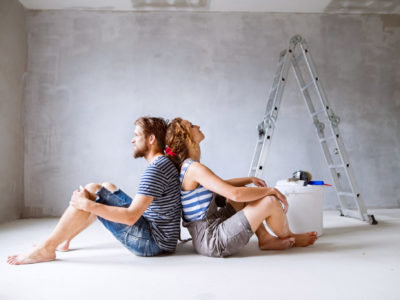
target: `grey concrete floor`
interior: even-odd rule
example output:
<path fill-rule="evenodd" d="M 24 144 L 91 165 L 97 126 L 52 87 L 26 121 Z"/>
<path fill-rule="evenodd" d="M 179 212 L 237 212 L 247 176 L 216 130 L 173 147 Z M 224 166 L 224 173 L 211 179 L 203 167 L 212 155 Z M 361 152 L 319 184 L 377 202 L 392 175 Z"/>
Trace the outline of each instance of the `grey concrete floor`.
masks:
<path fill-rule="evenodd" d="M 136 257 L 123 247 L 97 222 L 75 239 L 71 245 L 72 250 L 66 253 L 58 253 L 56 262 L 19 266 L 11 266 L 6 263 L 7 255 L 21 252 L 48 235 L 56 223 L 58 219 L 26 219 L 0 225 L 0 300 L 17 299 L 97 299 L 279 299 L 400 299 L 400 209 L 372 210 L 379 222 L 375 227 L 353 219 L 339 217 L 336 211 L 324 211 L 324 235 L 320 237 L 316 244 L 307 248 L 295 248 L 285 251 L 259 251 L 255 236 L 244 249 L 234 256 L 222 259 L 204 257 L 194 253 L 190 242 L 179 245 L 175 255 L 149 258 Z"/>

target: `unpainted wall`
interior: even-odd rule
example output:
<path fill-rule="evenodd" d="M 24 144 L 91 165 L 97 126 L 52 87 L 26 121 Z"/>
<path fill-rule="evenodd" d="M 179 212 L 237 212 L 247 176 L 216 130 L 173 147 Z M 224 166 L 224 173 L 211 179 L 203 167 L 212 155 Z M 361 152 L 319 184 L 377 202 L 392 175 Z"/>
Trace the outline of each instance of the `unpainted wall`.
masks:
<path fill-rule="evenodd" d="M 23 193 L 24 189 L 23 185 L 24 159 L 23 119 L 22 115 L 23 105 L 24 83 L 24 74 L 26 70 L 27 54 L 27 35 L 25 23 L 25 11 L 18 1 L 8 0 L 2 0 L 0 3 L 0 223 L 16 219 L 21 216 L 23 205 Z"/>
<path fill-rule="evenodd" d="M 257 135 L 256 126 L 262 119 L 280 51 L 288 46 L 289 39 L 295 34 L 301 34 L 308 40 L 319 74 L 332 108 L 341 118 L 340 128 L 365 202 L 369 207 L 399 207 L 400 141 L 399 127 L 400 113 L 400 31 L 399 16 L 383 15 L 270 14 L 258 13 L 146 13 L 66 12 L 28 12 L 29 46 L 29 61 L 25 103 L 25 216 L 59 215 L 68 204 L 71 192 L 83 183 L 111 181 L 133 195 L 145 164 L 144 160 L 133 160 L 131 141 L 134 119 L 144 115 L 162 116 L 170 119 L 179 115 L 200 125 L 206 136 L 202 150 L 202 161 L 223 178 L 245 176 L 248 171 Z M 267 182 L 272 185 L 279 179 L 290 177 L 293 171 L 301 169 L 310 171 L 316 178 L 332 183 L 316 138 L 315 129 L 309 117 L 293 76 L 289 76 L 265 174 Z M 333 188 L 326 188 L 325 208 L 337 206 Z"/>

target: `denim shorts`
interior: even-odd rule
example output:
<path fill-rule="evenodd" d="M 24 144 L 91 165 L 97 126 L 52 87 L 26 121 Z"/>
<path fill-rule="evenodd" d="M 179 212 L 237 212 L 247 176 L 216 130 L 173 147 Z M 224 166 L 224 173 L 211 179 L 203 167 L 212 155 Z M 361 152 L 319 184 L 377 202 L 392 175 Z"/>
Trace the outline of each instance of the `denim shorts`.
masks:
<path fill-rule="evenodd" d="M 131 226 L 107 220 L 98 216 L 98 218 L 103 225 L 113 234 L 115 238 L 123 244 L 130 251 L 139 256 L 154 256 L 167 253 L 164 249 L 159 248 L 151 234 L 151 228 L 149 223 L 142 215 L 135 224 Z M 95 202 L 111 206 L 125 207 L 129 207 L 133 199 L 130 197 L 120 189 L 114 192 L 111 192 L 103 187 L 96 193 L 98 197 Z"/>

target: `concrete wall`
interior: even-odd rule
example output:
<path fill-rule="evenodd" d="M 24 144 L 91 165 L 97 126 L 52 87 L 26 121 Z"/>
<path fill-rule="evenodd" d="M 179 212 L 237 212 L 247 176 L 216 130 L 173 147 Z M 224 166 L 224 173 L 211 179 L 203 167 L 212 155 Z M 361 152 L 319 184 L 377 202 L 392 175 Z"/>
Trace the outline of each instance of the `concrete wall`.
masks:
<path fill-rule="evenodd" d="M 10 0 L 5 0 L 0 2 L 0 142 L 0 222 L 10 221 L 20 217 L 22 211 L 23 201 L 23 160 L 24 158 L 23 121 L 22 117 L 24 85 L 23 77 L 26 69 L 27 55 L 27 36 L 25 22 L 25 11 L 18 1 Z"/>
<path fill-rule="evenodd" d="M 131 139 L 134 119 L 144 114 L 170 118 L 181 116 L 201 125 L 205 136 L 202 161 L 224 178 L 247 175 L 257 134 L 256 126 L 262 119 L 279 52 L 286 47 L 291 36 L 297 33 L 302 34 L 309 42 L 318 71 L 333 109 L 341 118 L 341 131 L 365 201 L 369 207 L 400 207 L 400 187 L 397 182 L 400 171 L 400 137 L 399 133 L 400 81 L 400 16 L 380 15 L 263 14 L 241 13 L 141 13 L 55 12 L 29 12 L 27 20 L 29 31 L 29 61 L 26 91 L 25 146 L 25 216 L 59 215 L 68 203 L 72 190 L 85 183 L 107 181 L 114 182 L 129 193 L 134 194 L 139 177 L 145 166 L 145 161 L 132 159 Z M 271 186 L 278 179 L 290 177 L 293 171 L 300 169 L 311 171 L 315 178 L 331 182 L 315 133 L 294 78 L 290 74 L 268 162 L 266 178 Z M 327 189 L 325 207 L 336 207 L 333 189 Z"/>

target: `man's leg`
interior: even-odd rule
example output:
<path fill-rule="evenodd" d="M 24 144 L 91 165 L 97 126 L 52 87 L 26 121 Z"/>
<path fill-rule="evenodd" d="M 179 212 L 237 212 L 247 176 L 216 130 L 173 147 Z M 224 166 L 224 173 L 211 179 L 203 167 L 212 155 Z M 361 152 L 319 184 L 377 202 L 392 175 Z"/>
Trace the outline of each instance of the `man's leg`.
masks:
<path fill-rule="evenodd" d="M 89 213 L 81 210 L 75 209 L 70 205 L 63 214 L 55 228 L 48 238 L 31 252 L 24 255 L 17 255 L 9 256 L 7 262 L 11 264 L 26 264 L 50 261 L 56 258 L 55 252 L 58 245 L 65 241 L 69 241 L 81 231 L 88 227 L 88 220 L 94 217 Z M 102 186 L 98 184 L 89 184 L 84 188 L 88 190 L 90 199 L 94 200 L 96 196 L 95 194 Z"/>
<path fill-rule="evenodd" d="M 76 230 L 69 239 L 64 241 L 59 245 L 57 246 L 56 250 L 59 251 L 65 252 L 69 250 L 71 240 L 88 227 L 92 224 L 97 220 L 97 216 L 91 213 L 86 222 L 87 223 L 82 223 L 82 225 L 81 227 L 77 227 Z"/>
<path fill-rule="evenodd" d="M 75 232 L 72 235 L 70 239 L 64 241 L 59 245 L 57 246 L 56 250 L 61 251 L 68 251 L 71 240 L 81 232 L 88 227 L 95 221 L 97 220 L 97 216 L 93 214 L 91 214 L 88 218 L 86 223 L 81 223 L 82 227 L 77 227 Z M 97 196 L 95 194 L 99 188 L 97 184 L 95 184 L 92 187 L 93 184 L 90 184 L 85 187 L 85 189 L 93 191 L 90 194 L 91 200 L 95 200 Z M 113 192 L 119 189 L 114 184 L 107 182 L 105 182 L 101 185 L 110 191 Z"/>
<path fill-rule="evenodd" d="M 259 200 L 247 203 L 246 207 L 243 210 L 250 225 L 253 231 L 257 231 L 264 220 L 266 221 L 271 230 L 281 239 L 294 238 L 295 240 L 294 247 L 303 247 L 311 245 L 317 240 L 317 232 L 309 232 L 301 234 L 294 234 L 290 231 L 288 221 L 279 200 L 273 196 L 268 196 Z"/>
<path fill-rule="evenodd" d="M 269 234 L 265 227 L 262 222 L 255 232 L 259 242 L 258 243 L 260 250 L 284 250 L 290 248 L 294 245 L 295 240 L 293 237 L 283 238 L 275 237 Z M 229 204 L 237 211 L 242 210 L 246 206 L 246 202 L 235 202 L 229 199 L 228 200 Z"/>

